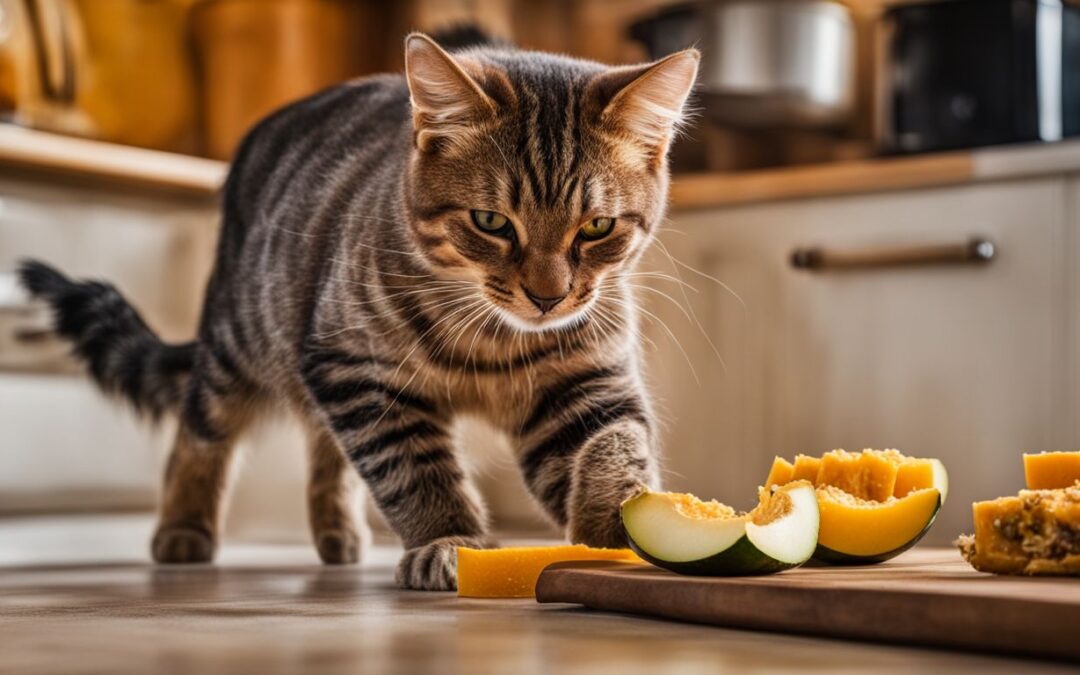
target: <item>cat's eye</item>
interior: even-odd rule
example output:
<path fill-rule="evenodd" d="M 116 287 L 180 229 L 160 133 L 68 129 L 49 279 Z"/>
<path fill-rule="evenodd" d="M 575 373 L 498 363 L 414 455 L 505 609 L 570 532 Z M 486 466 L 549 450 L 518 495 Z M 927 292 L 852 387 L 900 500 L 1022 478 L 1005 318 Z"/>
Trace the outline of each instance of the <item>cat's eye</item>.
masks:
<path fill-rule="evenodd" d="M 472 210 L 471 215 L 472 221 L 479 229 L 492 234 L 498 234 L 506 230 L 509 225 L 509 219 L 505 216 L 497 212 L 478 210 Z"/>
<path fill-rule="evenodd" d="M 586 240 L 598 240 L 608 235 L 613 230 L 615 222 L 615 218 L 605 217 L 593 219 L 581 227 L 580 232 L 580 236 Z"/>

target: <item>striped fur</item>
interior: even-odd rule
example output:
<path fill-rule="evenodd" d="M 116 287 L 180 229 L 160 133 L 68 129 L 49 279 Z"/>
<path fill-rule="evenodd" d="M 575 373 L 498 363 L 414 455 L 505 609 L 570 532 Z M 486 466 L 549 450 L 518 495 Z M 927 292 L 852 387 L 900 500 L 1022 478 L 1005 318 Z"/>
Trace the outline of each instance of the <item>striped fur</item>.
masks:
<path fill-rule="evenodd" d="M 325 562 L 353 562 L 360 556 L 358 526 L 348 508 L 352 466 L 407 549 L 397 572 L 402 587 L 453 589 L 456 545 L 490 546 L 484 507 L 459 462 L 449 429 L 460 414 L 482 415 L 513 439 L 526 484 L 546 513 L 575 541 L 600 546 L 623 545 L 617 506 L 637 485 L 658 483 L 650 402 L 641 381 L 633 298 L 626 279 L 664 215 L 667 186 L 666 148 L 692 82 L 698 56 L 691 51 L 648 66 L 614 69 L 584 61 L 499 47 L 475 47 L 448 54 L 427 38 L 415 34 L 406 41 L 407 77 L 379 76 L 341 85 L 283 109 L 260 123 L 242 143 L 227 181 L 217 263 L 209 284 L 196 342 L 168 347 L 159 341 L 108 285 L 72 282 L 41 264 L 29 263 L 22 272 L 27 288 L 54 305 L 59 333 L 70 339 L 100 384 L 152 414 L 174 409 L 182 422 L 169 464 L 154 557 L 168 563 L 210 560 L 216 547 L 219 509 L 235 440 L 262 404 L 284 400 L 308 426 L 312 473 L 309 500 L 313 538 Z M 499 234 L 486 233 L 471 221 L 472 209 L 503 213 L 510 222 Z M 594 242 L 579 231 L 594 218 L 615 218 L 610 234 Z M 543 309 L 535 298 L 561 298 Z"/>

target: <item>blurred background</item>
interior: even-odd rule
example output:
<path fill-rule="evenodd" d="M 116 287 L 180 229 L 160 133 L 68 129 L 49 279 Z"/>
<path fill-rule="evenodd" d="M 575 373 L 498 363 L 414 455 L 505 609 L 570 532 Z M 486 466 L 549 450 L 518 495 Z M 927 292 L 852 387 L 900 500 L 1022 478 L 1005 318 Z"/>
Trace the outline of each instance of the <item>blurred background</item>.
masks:
<path fill-rule="evenodd" d="M 931 537 L 943 544 L 970 527 L 969 502 L 1021 488 L 1020 452 L 1080 447 L 1080 274 L 1080 50 L 1080 3 L 1060 0 L 725 0 L 691 3 L 662 0 L 402 0 L 0 0 L 0 515 L 153 511 L 171 427 L 150 428 L 94 391 L 46 329 L 45 315 L 16 288 L 12 274 L 19 257 L 40 257 L 72 273 L 111 279 L 168 340 L 192 336 L 216 238 L 218 194 L 231 153 L 248 126 L 278 106 L 348 78 L 401 69 L 404 34 L 473 23 L 522 47 L 560 52 L 615 64 L 648 60 L 694 44 L 704 53 L 693 121 L 674 148 L 671 214 L 643 268 L 658 273 L 642 291 L 648 375 L 664 419 L 665 485 L 748 507 L 774 456 L 882 446 L 946 461 L 953 489 Z M 226 536 L 264 540 L 306 540 L 302 439 L 284 412 L 260 427 L 245 446 Z M 504 446 L 473 424 L 460 429 L 499 526 L 545 533 Z"/>

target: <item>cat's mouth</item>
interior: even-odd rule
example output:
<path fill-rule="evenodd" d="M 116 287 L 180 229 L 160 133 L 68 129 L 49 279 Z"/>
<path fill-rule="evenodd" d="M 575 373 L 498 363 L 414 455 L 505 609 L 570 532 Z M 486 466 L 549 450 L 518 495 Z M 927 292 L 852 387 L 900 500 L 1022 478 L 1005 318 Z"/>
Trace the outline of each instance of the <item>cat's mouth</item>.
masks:
<path fill-rule="evenodd" d="M 565 306 L 551 311 L 544 311 L 535 307 L 525 298 L 515 298 L 516 302 L 509 302 L 499 295 L 489 295 L 488 299 L 494 307 L 498 316 L 506 325 L 523 332 L 542 332 L 556 330 L 583 323 L 589 320 L 588 310 L 595 299 L 590 292 L 583 297 L 579 295 L 566 298 Z"/>

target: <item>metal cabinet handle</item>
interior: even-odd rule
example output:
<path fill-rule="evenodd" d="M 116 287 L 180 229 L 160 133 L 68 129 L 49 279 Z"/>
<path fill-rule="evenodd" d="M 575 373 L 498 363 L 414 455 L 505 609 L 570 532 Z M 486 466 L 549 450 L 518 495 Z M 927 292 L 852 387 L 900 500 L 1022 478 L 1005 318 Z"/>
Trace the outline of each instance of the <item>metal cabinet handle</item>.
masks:
<path fill-rule="evenodd" d="M 943 265 L 983 265 L 992 261 L 997 253 L 996 244 L 985 238 L 973 238 L 966 242 L 957 244 L 905 246 L 844 251 L 839 251 L 816 247 L 795 249 L 790 256 L 790 263 L 793 268 L 812 271 L 867 269 L 912 266 Z"/>

